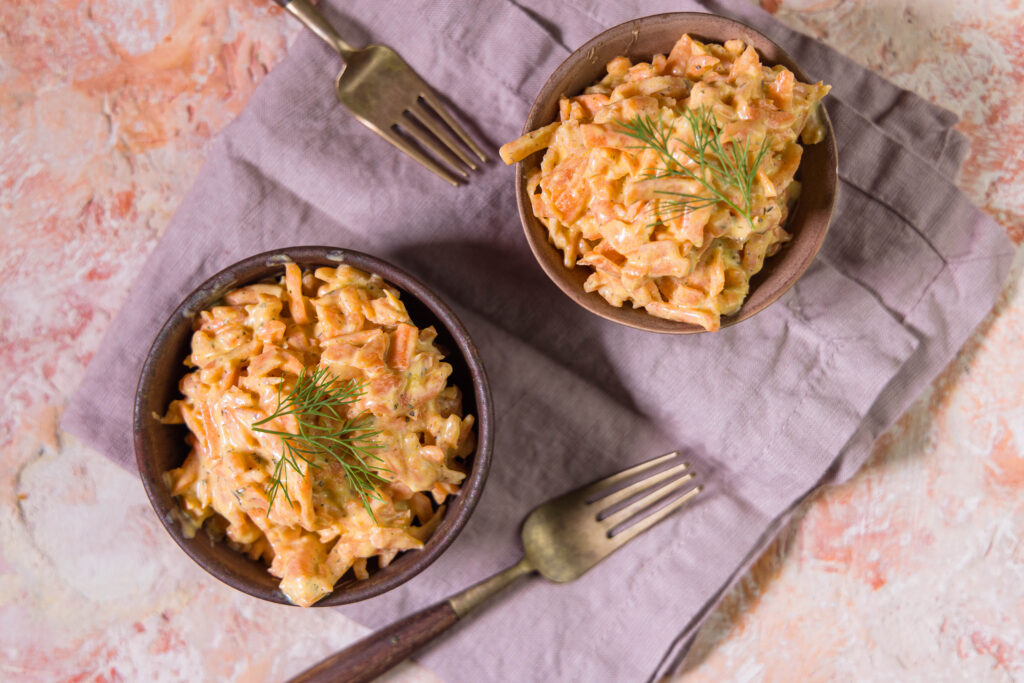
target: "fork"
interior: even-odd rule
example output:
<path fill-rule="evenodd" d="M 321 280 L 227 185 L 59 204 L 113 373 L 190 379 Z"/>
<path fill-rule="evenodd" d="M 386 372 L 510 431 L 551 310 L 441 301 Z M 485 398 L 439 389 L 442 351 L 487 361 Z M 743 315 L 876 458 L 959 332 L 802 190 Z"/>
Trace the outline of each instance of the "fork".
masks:
<path fill-rule="evenodd" d="M 365 125 L 449 183 L 456 186 L 468 176 L 463 166 L 476 171 L 479 166 L 439 122 L 438 117 L 482 163 L 488 159 L 465 131 L 450 115 L 427 83 L 391 48 L 381 45 L 370 45 L 362 49 L 356 49 L 344 41 L 324 16 L 307 0 L 274 0 L 334 49 L 344 60 L 345 66 L 337 77 L 336 92 L 338 99 Z M 444 167 L 412 143 L 411 139 L 449 165 Z"/>
<path fill-rule="evenodd" d="M 434 605 L 404 618 L 331 656 L 292 679 L 292 683 L 323 683 L 340 680 L 363 683 L 372 680 L 405 659 L 518 578 L 536 572 L 553 582 L 562 583 L 576 579 L 627 542 L 669 516 L 704 489 L 699 485 L 674 498 L 695 476 L 687 461 L 651 474 L 646 474 L 680 456 L 680 451 L 674 451 L 607 477 L 548 501 L 533 510 L 524 521 L 521 534 L 525 554 L 518 563 Z M 621 485 L 640 475 L 647 475 L 625 486 Z M 648 510 L 654 511 L 635 520 L 637 515 Z"/>

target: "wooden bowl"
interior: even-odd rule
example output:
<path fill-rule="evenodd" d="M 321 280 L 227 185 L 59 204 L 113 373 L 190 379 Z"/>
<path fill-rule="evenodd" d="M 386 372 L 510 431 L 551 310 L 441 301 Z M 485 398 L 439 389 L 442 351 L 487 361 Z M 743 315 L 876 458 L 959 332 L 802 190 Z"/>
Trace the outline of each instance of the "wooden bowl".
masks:
<path fill-rule="evenodd" d="M 491 394 L 480 356 L 470 337 L 449 307 L 424 284 L 392 264 L 359 252 L 336 248 L 308 246 L 275 250 L 248 258 L 219 272 L 195 289 L 175 310 L 156 337 L 142 370 L 134 406 L 134 447 L 140 475 L 152 505 L 168 533 L 193 560 L 223 582 L 253 596 L 277 603 L 291 604 L 278 588 L 279 579 L 270 575 L 264 562 L 251 560 L 201 531 L 187 539 L 177 518 L 177 504 L 163 480 L 165 471 L 180 466 L 188 452 L 183 425 L 164 425 L 154 416 L 164 414 L 171 400 L 181 396 L 177 385 L 188 369 L 182 363 L 190 351 L 193 321 L 200 311 L 216 303 L 229 289 L 282 275 L 284 262 L 291 260 L 304 269 L 345 264 L 376 274 L 399 289 L 412 320 L 420 327 L 434 325 L 438 333 L 437 344 L 454 370 L 450 380 L 463 390 L 464 411 L 476 417 L 477 449 L 466 461 L 470 469 L 460 491 L 449 499 L 444 519 L 422 549 L 401 553 L 388 567 L 380 568 L 371 560 L 369 578 L 359 581 L 347 575 L 315 606 L 331 606 L 363 600 L 392 589 L 425 569 L 448 547 L 466 523 L 481 494 L 491 459 L 494 426 Z"/>
<path fill-rule="evenodd" d="M 539 92 L 525 122 L 523 133 L 531 131 L 557 120 L 559 97 L 577 95 L 605 75 L 607 61 L 624 54 L 634 61 L 649 61 L 655 53 L 667 54 L 683 33 L 703 42 L 722 42 L 737 38 L 754 47 L 766 65 L 786 65 L 802 82 L 813 82 L 782 48 L 757 31 L 739 22 L 711 14 L 682 12 L 649 16 L 618 25 L 596 36 L 574 52 L 557 68 Z M 796 177 L 803 185 L 801 195 L 785 227 L 794 237 L 778 254 L 766 260 L 763 270 L 752 279 L 749 293 L 739 311 L 722 319 L 722 327 L 733 325 L 766 308 L 790 288 L 808 268 L 819 250 L 829 227 L 838 181 L 836 144 L 831 123 L 823 107 L 822 111 L 826 132 L 825 140 L 817 144 L 805 146 L 801 165 Z M 598 294 L 585 292 L 583 286 L 591 270 L 582 266 L 569 269 L 564 266 L 562 252 L 550 243 L 547 229 L 533 214 L 526 184 L 527 173 L 539 166 L 544 152 L 539 152 L 517 164 L 516 187 L 519 215 L 529 244 L 539 264 L 554 283 L 575 302 L 594 314 L 618 323 L 647 331 L 672 334 L 688 334 L 706 331 L 701 326 L 661 319 L 627 303 L 622 308 L 611 305 Z"/>

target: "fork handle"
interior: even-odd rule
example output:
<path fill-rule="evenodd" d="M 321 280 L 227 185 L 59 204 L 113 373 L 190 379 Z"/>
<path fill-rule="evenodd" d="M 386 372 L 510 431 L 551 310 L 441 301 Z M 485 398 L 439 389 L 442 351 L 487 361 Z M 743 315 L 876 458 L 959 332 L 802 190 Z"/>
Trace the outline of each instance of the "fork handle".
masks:
<path fill-rule="evenodd" d="M 459 618 L 449 601 L 442 601 L 404 618 L 329 657 L 292 679 L 290 683 L 326 683 L 336 681 L 349 681 L 353 683 L 363 683 L 371 681 L 407 658 L 425 644 L 451 627 Z"/>
<path fill-rule="evenodd" d="M 351 55 L 356 51 L 351 45 L 344 41 L 322 13 L 314 7 L 309 0 L 275 0 L 279 5 L 295 17 L 315 34 L 322 39 L 336 51 L 344 60 L 348 60 Z"/>
<path fill-rule="evenodd" d="M 406 659 L 453 625 L 470 611 L 512 583 L 518 578 L 532 572 L 534 568 L 524 559 L 517 564 L 442 601 L 404 618 L 366 637 L 343 650 L 329 657 L 292 679 L 289 683 L 327 683 L 337 681 L 356 683 L 368 683 Z"/>

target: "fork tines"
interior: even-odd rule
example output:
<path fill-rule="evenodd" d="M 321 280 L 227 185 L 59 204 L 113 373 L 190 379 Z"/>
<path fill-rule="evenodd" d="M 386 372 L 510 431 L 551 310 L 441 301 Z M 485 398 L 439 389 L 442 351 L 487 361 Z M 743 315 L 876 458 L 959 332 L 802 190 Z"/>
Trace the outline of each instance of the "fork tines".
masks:
<path fill-rule="evenodd" d="M 697 475 L 690 468 L 690 462 L 683 462 L 640 479 L 622 488 L 615 488 L 621 484 L 670 462 L 681 455 L 678 450 L 642 463 L 596 482 L 585 490 L 587 504 L 599 507 L 596 513 L 598 523 L 606 532 L 608 538 L 615 547 L 622 545 L 679 509 L 703 490 L 703 485 L 695 486 L 673 500 L 673 496 L 687 487 Z M 656 509 L 652 513 L 642 517 L 627 527 L 619 528 L 643 511 L 649 509 Z M 668 502 L 661 507 L 657 505 Z"/>
<path fill-rule="evenodd" d="M 445 108 L 433 92 L 425 90 L 420 92 L 415 102 L 404 110 L 401 120 L 393 124 L 390 130 L 382 131 L 388 140 L 428 169 L 453 185 L 458 186 L 461 180 L 468 177 L 465 169 L 476 170 L 480 167 L 464 149 L 468 148 L 482 162 L 487 162 L 487 157 L 461 126 L 448 114 Z M 448 165 L 443 165 L 406 139 L 410 138 Z M 459 145 L 449 131 L 453 132 L 464 145 Z"/>

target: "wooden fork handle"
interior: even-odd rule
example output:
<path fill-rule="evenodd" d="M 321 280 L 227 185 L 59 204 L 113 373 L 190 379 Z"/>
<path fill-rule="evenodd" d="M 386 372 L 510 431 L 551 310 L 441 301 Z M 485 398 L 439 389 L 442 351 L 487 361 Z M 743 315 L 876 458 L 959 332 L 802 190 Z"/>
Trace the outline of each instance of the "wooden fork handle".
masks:
<path fill-rule="evenodd" d="M 453 625 L 459 618 L 450 602 L 445 600 L 406 617 L 340 651 L 292 679 L 290 683 L 327 683 L 337 681 L 360 683 L 371 681 L 410 656 L 421 647 Z"/>
<path fill-rule="evenodd" d="M 407 658 L 453 625 L 462 617 L 520 578 L 534 572 L 532 564 L 525 558 L 514 565 L 436 604 L 404 618 L 366 637 L 347 648 L 331 656 L 292 679 L 289 683 L 325 683 L 339 681 L 362 683 L 371 681 Z"/>

